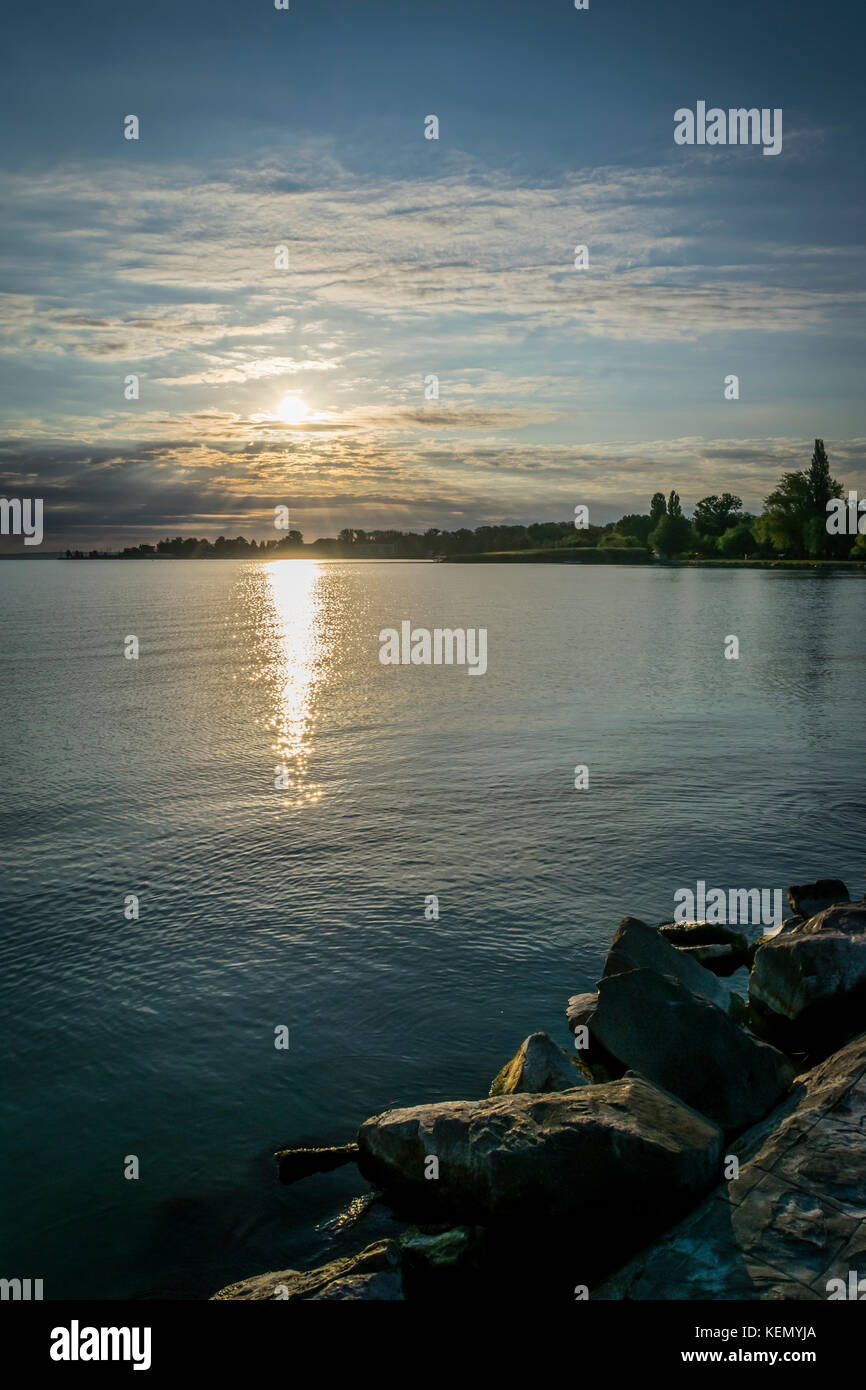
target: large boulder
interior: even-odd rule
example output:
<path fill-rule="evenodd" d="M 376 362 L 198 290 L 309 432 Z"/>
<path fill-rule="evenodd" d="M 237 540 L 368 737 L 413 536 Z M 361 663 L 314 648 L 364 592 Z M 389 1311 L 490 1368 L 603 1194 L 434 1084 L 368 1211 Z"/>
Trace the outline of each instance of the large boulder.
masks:
<path fill-rule="evenodd" d="M 740 1158 L 739 1172 L 720 1185 L 688 1217 L 604 1283 L 593 1288 L 591 1298 L 603 1300 L 717 1300 L 752 1299 L 818 1301 L 844 1297 L 851 1270 L 866 1273 L 866 1139 L 862 1118 L 866 1107 L 866 1033 L 801 1078 L 783 1107 L 735 1141 L 731 1152 Z"/>
<path fill-rule="evenodd" d="M 813 1057 L 827 1054 L 866 1025 L 866 901 L 831 906 L 791 930 L 762 943 L 755 955 L 749 982 L 749 1005 L 768 1033 L 792 1048 L 801 1047 Z"/>
<path fill-rule="evenodd" d="M 524 1093 L 547 1093 L 567 1090 L 590 1083 L 590 1078 L 581 1069 L 577 1060 L 571 1057 L 544 1032 L 536 1032 L 524 1040 L 514 1057 L 501 1069 L 492 1083 L 489 1092 L 490 1096 Z"/>
<path fill-rule="evenodd" d="M 705 1188 L 717 1174 L 722 1137 L 716 1126 L 643 1078 L 626 1077 L 616 1081 L 548 1095 L 519 1094 L 476 1101 L 455 1101 L 393 1110 L 365 1121 L 358 1134 L 360 1172 L 394 1199 L 473 1221 L 505 1221 L 524 1226 L 578 1218 L 589 1223 L 614 1207 L 624 1218 L 615 1224 L 627 1238 L 628 1216 L 639 1230 L 641 1217 L 650 1213 L 655 1221 Z"/>
<path fill-rule="evenodd" d="M 808 884 L 790 886 L 787 890 L 787 898 L 793 913 L 807 920 L 828 907 L 851 901 L 847 886 L 840 880 L 822 879 Z"/>
<path fill-rule="evenodd" d="M 347 1258 L 339 1259 L 311 1271 L 303 1272 L 291 1269 L 250 1277 L 227 1286 L 211 1297 L 217 1301 L 315 1301 L 332 1300 L 399 1301 L 403 1299 L 402 1280 L 402 1257 L 399 1245 L 391 1240 L 382 1240 Z"/>
<path fill-rule="evenodd" d="M 604 966 L 603 978 L 644 968 L 676 978 L 693 994 L 705 999 L 726 1012 L 732 1009 L 730 993 L 714 975 L 672 945 L 655 929 L 638 919 L 627 916 L 620 925 L 612 940 Z"/>
<path fill-rule="evenodd" d="M 602 978 L 592 1029 L 604 1046 L 629 1068 L 637 1070 L 730 1132 L 755 1123 L 782 1099 L 793 1081 L 793 1067 L 783 1054 L 745 1030 L 705 998 L 694 995 L 678 980 L 646 968 Z"/>

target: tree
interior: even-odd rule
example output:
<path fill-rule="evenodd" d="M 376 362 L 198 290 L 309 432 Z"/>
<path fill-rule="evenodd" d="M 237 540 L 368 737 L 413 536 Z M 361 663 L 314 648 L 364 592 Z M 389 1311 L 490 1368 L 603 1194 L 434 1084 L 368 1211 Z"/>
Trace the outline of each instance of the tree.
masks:
<path fill-rule="evenodd" d="M 645 544 L 637 535 L 625 534 L 615 530 L 603 536 L 599 542 L 598 549 L 645 549 Z"/>
<path fill-rule="evenodd" d="M 691 548 L 693 544 L 693 530 L 690 521 L 683 515 L 679 495 L 672 489 L 667 502 L 667 509 L 650 535 L 649 542 L 664 558 L 672 558 Z"/>
<path fill-rule="evenodd" d="M 649 534 L 657 523 L 651 515 L 629 514 L 624 516 L 616 523 L 615 530 L 622 536 L 635 538 L 640 545 L 644 546 L 648 543 Z"/>
<path fill-rule="evenodd" d="M 744 558 L 754 553 L 756 547 L 756 543 L 751 524 L 747 521 L 741 521 L 727 529 L 717 542 L 718 551 L 728 558 Z"/>
<path fill-rule="evenodd" d="M 657 526 L 662 517 L 666 514 L 666 503 L 664 494 L 660 492 L 656 492 L 651 499 L 650 512 L 653 527 Z"/>
<path fill-rule="evenodd" d="M 843 490 L 841 484 L 831 476 L 823 440 L 816 438 L 812 457 L 806 475 L 808 482 L 810 497 L 815 510 L 826 516 L 826 504 L 832 498 L 842 497 Z"/>
<path fill-rule="evenodd" d="M 710 495 L 701 499 L 697 504 L 693 516 L 693 522 L 696 530 L 702 535 L 718 538 L 742 520 L 742 498 L 726 492 L 720 495 Z"/>
<path fill-rule="evenodd" d="M 765 512 L 756 525 L 756 538 L 770 540 L 776 550 L 796 557 L 821 556 L 836 548 L 826 529 L 826 502 L 843 495 L 842 485 L 831 476 L 823 441 L 817 438 L 809 469 L 785 473 L 776 488 L 765 500 Z"/>

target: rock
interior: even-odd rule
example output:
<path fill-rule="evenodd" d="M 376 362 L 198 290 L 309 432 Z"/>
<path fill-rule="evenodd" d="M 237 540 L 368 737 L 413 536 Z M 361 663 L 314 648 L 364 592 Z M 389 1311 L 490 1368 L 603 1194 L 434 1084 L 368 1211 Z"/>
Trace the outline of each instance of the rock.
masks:
<path fill-rule="evenodd" d="M 846 885 L 841 880 L 823 879 L 809 884 L 791 886 L 787 890 L 787 899 L 793 913 L 807 920 L 827 908 L 842 903 L 851 901 Z"/>
<path fill-rule="evenodd" d="M 723 976 L 728 976 L 743 966 L 750 964 L 751 957 L 749 943 L 746 936 L 727 927 L 705 922 L 661 924 L 658 929 L 661 936 L 687 956 L 714 973 Z"/>
<path fill-rule="evenodd" d="M 579 1219 L 581 1236 L 591 1243 L 594 1224 L 604 1223 L 607 1258 L 613 1245 L 633 1244 L 650 1224 L 657 1226 L 672 1209 L 694 1199 L 717 1175 L 722 1134 L 715 1125 L 643 1078 L 627 1077 L 617 1081 L 546 1095 L 519 1094 L 474 1101 L 457 1101 L 393 1110 L 365 1121 L 358 1134 L 361 1173 L 396 1200 L 477 1222 L 505 1221 L 517 1226 L 555 1225 L 562 1220 Z M 620 1209 L 626 1200 L 630 1220 L 610 1223 L 609 1209 Z M 432 1157 L 438 1159 L 438 1177 L 424 1178 Z"/>
<path fill-rule="evenodd" d="M 783 921 L 777 932 L 767 934 L 770 937 L 787 932 L 800 925 L 809 918 L 798 914 L 795 914 L 783 920 Z"/>
<path fill-rule="evenodd" d="M 676 948 L 684 954 L 715 974 L 724 977 L 729 976 L 742 967 L 750 963 L 751 955 L 747 945 L 742 951 L 721 943 Z"/>
<path fill-rule="evenodd" d="M 675 1095 L 727 1131 L 736 1131 L 756 1122 L 783 1098 L 793 1081 L 793 1067 L 781 1052 L 747 1032 L 707 999 L 691 994 L 681 981 L 648 968 L 603 977 L 592 1028 L 604 1046 L 624 1063 Z"/>
<path fill-rule="evenodd" d="M 483 1281 L 483 1261 L 485 1250 L 485 1229 L 479 1226 L 459 1226 L 432 1234 L 410 1229 L 401 1239 L 405 1297 L 422 1299 L 445 1298 L 451 1300 L 463 1294 L 477 1297 L 479 1281 Z"/>
<path fill-rule="evenodd" d="M 337 1260 L 308 1272 L 302 1272 L 292 1269 L 252 1277 L 227 1286 L 212 1296 L 212 1300 L 297 1301 L 362 1299 L 366 1301 L 398 1301 L 403 1299 L 400 1246 L 392 1240 L 383 1240 L 369 1246 L 357 1254 Z"/>
<path fill-rule="evenodd" d="M 403 1301 L 403 1295 L 401 1274 L 397 1271 L 383 1271 L 375 1274 L 348 1276 L 333 1280 L 318 1291 L 309 1295 L 305 1301 L 330 1301 L 343 1300 L 366 1301 Z"/>
<path fill-rule="evenodd" d="M 522 1093 L 544 1093 L 567 1090 L 589 1084 L 590 1079 L 581 1069 L 577 1060 L 573 1059 L 544 1032 L 536 1032 L 525 1040 L 515 1055 L 499 1072 L 490 1087 L 489 1096 Z"/>
<path fill-rule="evenodd" d="M 627 917 L 622 921 L 611 943 L 604 967 L 603 978 L 645 967 L 676 978 L 693 994 L 703 998 L 726 1012 L 731 1008 L 728 992 L 710 972 L 671 945 L 659 932 L 638 919 Z M 597 1028 L 592 1030 L 598 1037 Z"/>
<path fill-rule="evenodd" d="M 667 1300 L 754 1299 L 811 1301 L 828 1299 L 831 1279 L 848 1280 L 848 1270 L 866 1271 L 866 1132 L 861 1121 L 866 1105 L 866 1033 L 799 1079 L 795 1091 L 779 1110 L 737 1140 L 731 1151 L 742 1156 L 738 1177 L 723 1183 L 675 1228 L 590 1293 L 593 1299 Z"/>
<path fill-rule="evenodd" d="M 755 954 L 749 984 L 750 1009 L 763 1023 L 766 1031 L 792 1049 L 802 1048 L 813 1058 L 826 1055 L 866 1025 L 866 902 L 829 906 L 804 923 L 765 942 Z"/>
<path fill-rule="evenodd" d="M 340 1146 L 317 1148 L 303 1148 L 279 1150 L 274 1155 L 279 1164 L 279 1175 L 281 1183 L 290 1184 L 316 1172 L 329 1171 L 350 1162 L 357 1160 L 358 1152 L 357 1144 L 351 1143 Z"/>
<path fill-rule="evenodd" d="M 431 1268 L 440 1269 L 451 1268 L 463 1262 L 477 1246 L 483 1237 L 483 1227 L 459 1226 L 440 1232 L 429 1234 L 414 1230 L 407 1232 L 400 1241 L 405 1260 L 412 1259 Z"/>
<path fill-rule="evenodd" d="M 726 926 L 705 922 L 686 922 L 684 923 L 664 923 L 659 925 L 658 932 L 671 944 L 678 947 L 690 947 L 704 945 L 726 945 L 739 950 L 745 950 L 748 944 L 747 937 Z"/>
<path fill-rule="evenodd" d="M 578 1025 L 588 1025 L 591 1021 L 597 1002 L 597 992 L 575 994 L 569 998 L 566 1013 L 569 1029 L 573 1033 Z"/>
<path fill-rule="evenodd" d="M 624 1066 L 608 1053 L 593 1034 L 591 1024 L 597 1001 L 597 991 L 570 996 L 566 1011 L 569 1029 L 575 1035 L 579 1027 L 586 1027 L 586 1034 L 575 1040 L 587 1044 L 579 1049 L 580 1066 L 593 1081 L 602 1083 L 620 1078 L 625 1070 Z"/>
<path fill-rule="evenodd" d="M 755 954 L 760 947 L 776 937 L 790 931 L 795 927 L 800 925 L 808 919 L 798 915 L 793 915 L 784 920 L 778 929 L 763 935 L 751 943 L 749 950 L 749 966 L 753 962 Z"/>

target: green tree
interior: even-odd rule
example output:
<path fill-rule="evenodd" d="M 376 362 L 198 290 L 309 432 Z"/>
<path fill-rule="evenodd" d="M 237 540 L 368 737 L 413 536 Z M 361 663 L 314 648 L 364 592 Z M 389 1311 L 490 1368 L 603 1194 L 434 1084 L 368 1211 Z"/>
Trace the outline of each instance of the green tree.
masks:
<path fill-rule="evenodd" d="M 668 498 L 666 511 L 650 535 L 649 542 L 664 558 L 672 558 L 692 548 L 694 541 L 692 524 L 683 514 L 679 496 L 673 489 Z"/>
<path fill-rule="evenodd" d="M 817 438 L 809 469 L 785 473 L 776 488 L 765 500 L 765 512 L 756 525 L 756 538 L 770 540 L 776 550 L 798 558 L 808 555 L 818 557 L 828 554 L 837 548 L 834 538 L 829 536 L 826 529 L 826 504 L 830 498 L 843 496 L 842 485 L 831 476 L 823 441 Z"/>
<path fill-rule="evenodd" d="M 636 535 L 625 535 L 615 530 L 603 536 L 599 542 L 598 549 L 644 549 L 644 543 Z"/>
<path fill-rule="evenodd" d="M 701 499 L 697 504 L 692 518 L 696 530 L 702 535 L 719 538 L 730 528 L 734 527 L 742 518 L 742 498 L 726 492 L 720 495 L 710 495 Z"/>
<path fill-rule="evenodd" d="M 650 507 L 650 515 L 653 527 L 657 526 L 661 519 L 666 513 L 666 501 L 663 493 L 657 491 L 652 497 Z"/>
<path fill-rule="evenodd" d="M 629 514 L 622 517 L 616 524 L 615 531 L 623 536 L 635 538 L 641 546 L 646 546 L 649 536 L 660 517 L 656 520 L 649 514 Z"/>
<path fill-rule="evenodd" d="M 747 521 L 741 521 L 727 529 L 717 542 L 718 551 L 727 558 L 742 558 L 750 556 L 756 549 L 756 542 L 751 523 Z"/>

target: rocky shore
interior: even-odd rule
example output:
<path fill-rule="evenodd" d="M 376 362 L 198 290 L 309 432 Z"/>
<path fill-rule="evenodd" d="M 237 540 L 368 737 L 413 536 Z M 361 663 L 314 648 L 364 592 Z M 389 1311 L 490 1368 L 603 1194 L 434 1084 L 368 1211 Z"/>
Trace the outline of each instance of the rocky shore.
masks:
<path fill-rule="evenodd" d="M 544 1033 L 531 1034 L 493 1080 L 487 1097 L 394 1109 L 364 1121 L 354 1141 L 336 1149 L 283 1149 L 276 1154 L 283 1182 L 351 1162 L 405 1225 L 403 1233 L 311 1271 L 283 1270 L 242 1279 L 213 1295 L 219 1300 L 361 1300 L 500 1299 L 506 1287 L 525 1299 L 823 1299 L 850 1296 L 866 1273 L 866 899 L 853 903 L 840 880 L 821 880 L 787 890 L 792 914 L 775 933 L 750 943 L 743 933 L 709 923 L 650 925 L 628 916 L 614 934 L 596 992 L 572 995 L 565 1010 L 573 1047 L 568 1051 Z"/>

